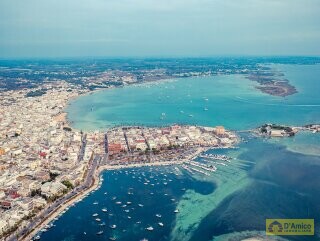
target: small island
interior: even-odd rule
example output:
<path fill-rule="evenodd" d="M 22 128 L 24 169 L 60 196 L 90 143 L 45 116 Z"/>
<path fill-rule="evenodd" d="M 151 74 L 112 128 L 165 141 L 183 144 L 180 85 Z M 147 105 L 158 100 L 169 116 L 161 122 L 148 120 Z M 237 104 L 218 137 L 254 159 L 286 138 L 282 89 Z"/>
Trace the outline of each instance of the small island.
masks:
<path fill-rule="evenodd" d="M 260 136 L 269 137 L 290 137 L 294 136 L 297 132 L 302 131 L 310 131 L 314 133 L 319 132 L 320 132 L 320 124 L 310 124 L 302 126 L 290 126 L 274 124 L 265 124 L 252 131 Z"/>

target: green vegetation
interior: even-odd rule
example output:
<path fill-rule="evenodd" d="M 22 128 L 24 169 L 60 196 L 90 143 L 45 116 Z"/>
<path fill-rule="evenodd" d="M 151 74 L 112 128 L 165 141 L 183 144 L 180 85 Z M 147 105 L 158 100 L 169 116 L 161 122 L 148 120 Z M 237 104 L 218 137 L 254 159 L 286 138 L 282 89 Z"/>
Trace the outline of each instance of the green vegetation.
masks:
<path fill-rule="evenodd" d="M 55 179 L 59 174 L 50 172 L 49 174 L 50 176 L 50 180 L 48 181 L 54 181 Z"/>
<path fill-rule="evenodd" d="M 66 131 L 72 131 L 72 128 L 68 127 L 63 127 L 63 130 Z"/>
<path fill-rule="evenodd" d="M 34 97 L 41 96 L 47 93 L 45 92 L 48 90 L 44 89 L 40 89 L 42 90 L 37 90 L 28 92 L 25 96 L 28 97 Z"/>
<path fill-rule="evenodd" d="M 35 189 L 37 190 L 32 190 L 31 193 L 31 197 L 33 197 L 37 195 L 40 196 L 41 194 L 41 190 L 39 189 Z"/>
<path fill-rule="evenodd" d="M 68 180 L 63 180 L 65 181 L 60 182 L 67 187 L 69 189 L 73 189 L 74 187 L 72 183 Z"/>

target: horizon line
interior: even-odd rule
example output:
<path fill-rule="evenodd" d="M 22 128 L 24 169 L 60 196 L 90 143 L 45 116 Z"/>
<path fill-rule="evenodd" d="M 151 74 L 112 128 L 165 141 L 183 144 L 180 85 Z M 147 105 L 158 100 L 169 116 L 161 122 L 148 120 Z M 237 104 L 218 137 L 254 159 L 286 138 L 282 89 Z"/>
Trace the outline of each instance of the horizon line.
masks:
<path fill-rule="evenodd" d="M 71 60 L 76 59 L 81 60 L 79 59 L 88 60 L 95 60 L 101 59 L 99 60 L 107 59 L 105 60 L 128 59 L 136 60 L 141 59 L 141 60 L 146 59 L 204 59 L 227 58 L 282 58 L 320 58 L 320 55 L 253 55 L 249 54 L 245 55 L 229 55 L 204 55 L 194 56 L 182 55 L 184 56 L 165 55 L 161 56 L 157 55 L 151 56 L 145 55 L 147 56 L 45 56 L 33 57 L 29 56 L 21 57 L 0 57 L 0 61 L 10 61 L 17 60 L 15 61 L 24 60 Z"/>

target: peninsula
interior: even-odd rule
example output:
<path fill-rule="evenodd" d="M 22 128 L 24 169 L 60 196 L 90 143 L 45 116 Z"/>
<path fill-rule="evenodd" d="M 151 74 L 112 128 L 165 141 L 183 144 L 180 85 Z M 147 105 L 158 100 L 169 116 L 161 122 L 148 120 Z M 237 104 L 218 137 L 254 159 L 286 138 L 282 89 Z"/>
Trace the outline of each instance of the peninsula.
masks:
<path fill-rule="evenodd" d="M 260 84 L 256 88 L 263 92 L 271 95 L 284 97 L 287 96 L 297 93 L 297 91 L 295 87 L 289 83 L 289 80 L 283 78 L 283 73 L 280 73 L 267 67 L 266 67 L 253 71 L 249 74 L 248 74 L 246 78 L 250 80 L 255 81 Z"/>

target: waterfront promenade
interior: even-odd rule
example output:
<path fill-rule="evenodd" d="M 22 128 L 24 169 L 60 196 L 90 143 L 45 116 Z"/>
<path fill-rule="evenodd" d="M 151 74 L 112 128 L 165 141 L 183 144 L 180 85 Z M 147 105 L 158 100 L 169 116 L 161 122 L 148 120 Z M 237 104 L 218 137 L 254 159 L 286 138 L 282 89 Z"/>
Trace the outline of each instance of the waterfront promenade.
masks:
<path fill-rule="evenodd" d="M 135 168 L 147 166 L 161 166 L 176 165 L 180 165 L 186 162 L 191 161 L 198 157 L 202 152 L 208 150 L 205 148 L 197 148 L 195 151 L 179 161 L 161 161 L 149 163 L 137 163 L 125 165 L 100 165 L 101 156 L 93 156 L 91 164 L 89 171 L 83 184 L 75 189 L 71 192 L 63 197 L 52 204 L 46 209 L 41 212 L 26 228 L 20 229 L 14 234 L 5 240 L 10 241 L 19 240 L 26 241 L 30 240 L 37 235 L 38 232 L 51 222 L 63 212 L 71 206 L 81 200 L 87 195 L 91 192 L 99 188 L 100 182 L 101 172 L 109 170 L 114 170 L 128 168 Z"/>

